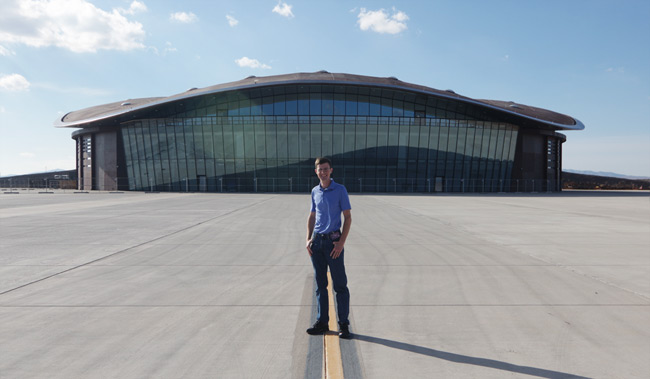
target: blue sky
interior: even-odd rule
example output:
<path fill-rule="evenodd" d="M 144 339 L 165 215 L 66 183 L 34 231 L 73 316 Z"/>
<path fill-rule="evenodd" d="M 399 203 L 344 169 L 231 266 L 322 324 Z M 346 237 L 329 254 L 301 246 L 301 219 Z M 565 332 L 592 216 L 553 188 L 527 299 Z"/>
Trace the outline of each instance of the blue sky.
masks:
<path fill-rule="evenodd" d="M 562 164 L 565 169 L 603 171 L 650 177 L 650 11 L 650 1 L 550 0 L 413 1 L 203 0 L 1 0 L 0 5 L 0 176 L 75 167 L 75 145 L 70 136 L 73 129 L 54 129 L 54 120 L 73 110 L 132 98 L 174 95 L 192 87 L 203 87 L 249 77 L 324 70 L 382 77 L 395 76 L 400 80 L 439 89 L 449 89 L 471 98 L 513 101 L 568 114 L 585 123 L 585 131 L 568 131 Z"/>

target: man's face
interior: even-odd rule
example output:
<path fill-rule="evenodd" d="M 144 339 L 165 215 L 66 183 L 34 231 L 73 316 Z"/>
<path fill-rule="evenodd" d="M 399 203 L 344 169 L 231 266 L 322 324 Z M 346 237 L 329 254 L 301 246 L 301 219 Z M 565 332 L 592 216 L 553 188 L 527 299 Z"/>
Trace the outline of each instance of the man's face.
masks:
<path fill-rule="evenodd" d="M 329 181 L 330 177 L 331 174 L 333 170 L 330 166 L 328 162 L 324 164 L 320 164 L 316 167 L 315 171 L 320 180 L 325 182 Z"/>

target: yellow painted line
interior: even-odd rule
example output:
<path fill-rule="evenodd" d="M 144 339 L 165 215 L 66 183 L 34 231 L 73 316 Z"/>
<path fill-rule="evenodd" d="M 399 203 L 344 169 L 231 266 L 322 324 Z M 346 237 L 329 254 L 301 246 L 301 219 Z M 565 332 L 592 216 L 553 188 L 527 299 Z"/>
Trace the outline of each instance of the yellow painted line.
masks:
<path fill-rule="evenodd" d="M 328 379 L 344 379 L 341 354 L 339 341 L 337 317 L 334 302 L 334 297 L 332 287 L 332 280 L 331 275 L 328 271 L 328 287 L 329 309 L 329 321 L 328 325 L 330 330 L 324 337 L 324 367 L 323 378 Z"/>

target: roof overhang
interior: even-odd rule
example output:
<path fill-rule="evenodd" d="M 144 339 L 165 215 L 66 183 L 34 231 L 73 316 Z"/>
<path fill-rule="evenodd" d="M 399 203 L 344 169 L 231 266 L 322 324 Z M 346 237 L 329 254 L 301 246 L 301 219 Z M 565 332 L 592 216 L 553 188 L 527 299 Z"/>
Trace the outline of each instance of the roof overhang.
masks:
<path fill-rule="evenodd" d="M 299 73 L 261 77 L 251 76 L 239 81 L 197 89 L 193 88 L 182 93 L 166 97 L 131 99 L 88 108 L 68 113 L 54 122 L 54 127 L 64 127 L 83 128 L 103 124 L 114 125 L 136 117 L 140 111 L 148 111 L 169 103 L 211 94 L 272 86 L 298 84 L 353 85 L 388 88 L 445 98 L 475 105 L 486 109 L 503 113 L 513 117 L 534 122 L 536 124 L 557 130 L 583 130 L 585 127 L 583 123 L 573 117 L 540 108 L 504 101 L 474 99 L 459 95 L 452 91 L 445 91 L 400 81 L 393 77 L 385 78 L 346 74 L 336 74 L 323 71 L 313 73 Z M 134 117 L 128 117 L 130 113 Z"/>

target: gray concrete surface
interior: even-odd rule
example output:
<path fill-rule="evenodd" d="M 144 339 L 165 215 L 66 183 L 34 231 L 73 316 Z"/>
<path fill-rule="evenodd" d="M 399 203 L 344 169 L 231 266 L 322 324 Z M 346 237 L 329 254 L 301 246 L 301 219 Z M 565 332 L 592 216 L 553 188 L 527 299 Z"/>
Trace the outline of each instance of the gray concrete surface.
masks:
<path fill-rule="evenodd" d="M 0 195 L 0 378 L 259 378 L 320 377 L 322 362 L 322 337 L 310 337 L 303 333 L 314 317 L 313 279 L 303 242 L 309 195 L 89 193 L 20 194 Z M 345 249 L 352 298 L 351 317 L 354 340 L 341 341 L 346 377 L 385 378 L 569 378 L 646 378 L 650 369 L 650 196 L 639 193 L 566 192 L 561 194 L 465 196 L 404 196 L 352 195 L 353 230 Z"/>

